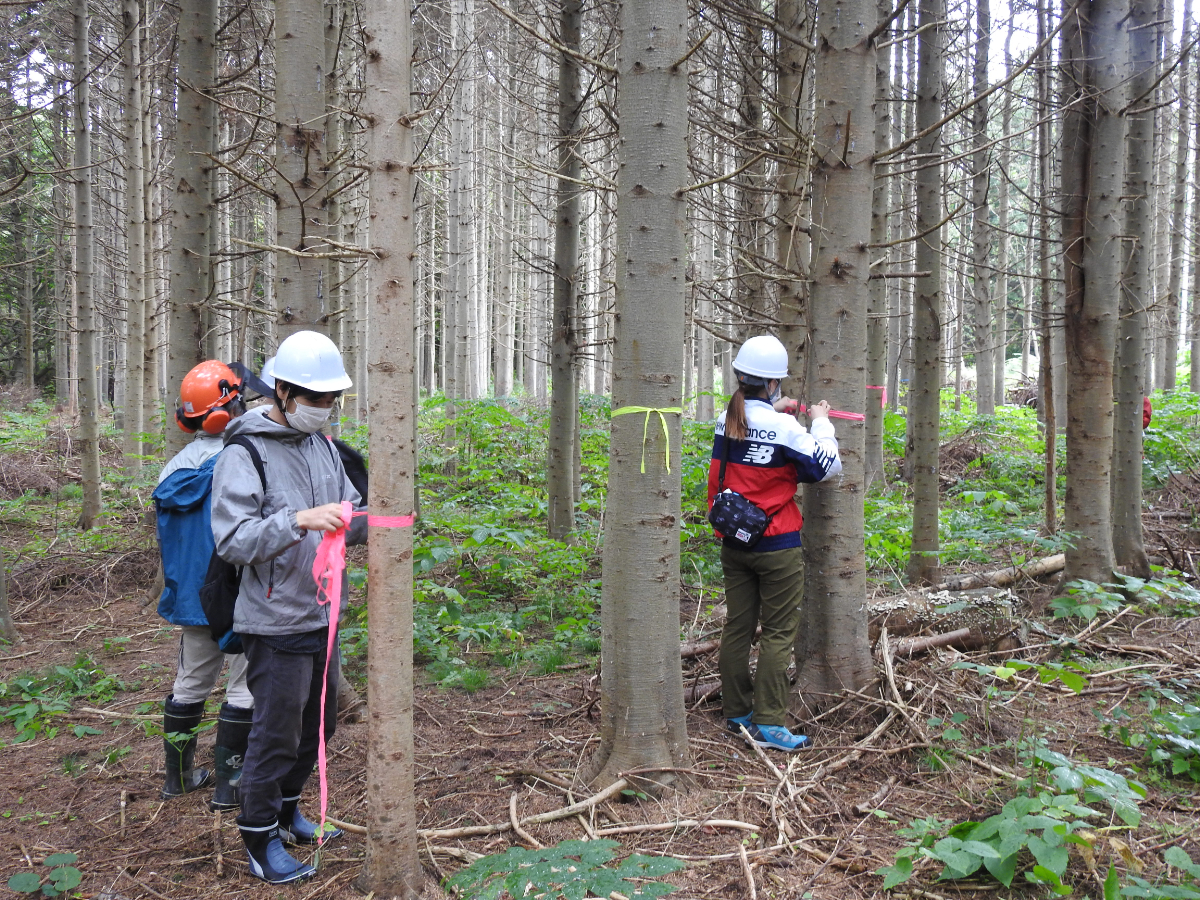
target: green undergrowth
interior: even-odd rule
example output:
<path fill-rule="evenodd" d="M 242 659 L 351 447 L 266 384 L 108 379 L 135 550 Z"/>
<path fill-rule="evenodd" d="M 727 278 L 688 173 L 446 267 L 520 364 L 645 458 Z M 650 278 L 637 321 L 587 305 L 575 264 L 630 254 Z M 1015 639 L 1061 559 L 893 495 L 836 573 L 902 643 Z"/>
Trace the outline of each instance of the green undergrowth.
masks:
<path fill-rule="evenodd" d="M 77 703 L 103 703 L 111 701 L 117 693 L 127 691 L 135 687 L 108 673 L 88 654 L 80 654 L 73 664 L 19 674 L 5 682 L 0 682 L 0 722 L 12 727 L 11 733 L 0 732 L 0 745 L 23 743 L 40 737 L 52 740 L 60 731 L 59 721 Z M 88 726 L 76 725 L 73 732 L 80 737 L 101 732 Z"/>

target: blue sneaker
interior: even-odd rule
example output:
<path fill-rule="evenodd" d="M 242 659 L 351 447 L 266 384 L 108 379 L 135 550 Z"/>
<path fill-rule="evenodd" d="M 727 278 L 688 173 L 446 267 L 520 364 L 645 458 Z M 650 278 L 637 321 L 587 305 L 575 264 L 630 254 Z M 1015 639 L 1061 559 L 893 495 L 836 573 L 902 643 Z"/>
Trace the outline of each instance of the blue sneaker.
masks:
<path fill-rule="evenodd" d="M 762 748 L 779 750 L 785 752 L 794 752 L 810 746 L 812 742 L 807 736 L 794 734 L 784 726 L 764 725 L 751 723 L 746 726 L 752 743 Z"/>
<path fill-rule="evenodd" d="M 726 719 L 727 729 L 732 733 L 741 736 L 741 727 L 744 726 L 749 730 L 752 726 L 751 718 L 752 716 L 752 711 L 743 716 Z"/>

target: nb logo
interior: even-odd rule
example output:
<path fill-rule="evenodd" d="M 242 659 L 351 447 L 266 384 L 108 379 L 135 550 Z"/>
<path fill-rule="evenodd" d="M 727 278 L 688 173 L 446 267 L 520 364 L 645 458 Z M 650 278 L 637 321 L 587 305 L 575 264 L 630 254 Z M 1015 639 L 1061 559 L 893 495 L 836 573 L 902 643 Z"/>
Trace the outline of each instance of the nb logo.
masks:
<path fill-rule="evenodd" d="M 775 446 L 760 444 L 751 444 L 748 448 L 745 455 L 745 462 L 760 465 L 764 465 L 770 462 L 773 457 Z"/>

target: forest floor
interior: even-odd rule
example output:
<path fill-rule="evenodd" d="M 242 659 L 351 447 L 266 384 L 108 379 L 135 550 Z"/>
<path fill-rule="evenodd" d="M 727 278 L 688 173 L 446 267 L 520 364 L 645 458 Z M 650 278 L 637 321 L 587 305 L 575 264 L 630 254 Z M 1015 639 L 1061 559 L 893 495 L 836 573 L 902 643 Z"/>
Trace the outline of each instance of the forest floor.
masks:
<path fill-rule="evenodd" d="M 1156 710 L 1196 696 L 1200 669 L 1200 606 L 1193 602 L 1105 603 L 1091 619 L 1047 617 L 1048 582 L 1016 584 L 1020 615 L 1033 623 L 1020 650 L 997 653 L 944 650 L 887 664 L 876 647 L 877 681 L 800 723 L 815 747 L 795 756 L 756 753 L 724 729 L 718 705 L 703 702 L 688 714 L 693 763 L 675 790 L 654 799 L 630 791 L 595 805 L 581 815 L 522 828 L 540 844 L 609 835 L 628 851 L 687 860 L 687 867 L 666 877 L 680 898 L 851 898 L 885 896 L 877 870 L 894 864 L 898 850 L 914 847 L 915 875 L 892 892 L 895 897 L 1044 897 L 1058 879 L 1074 886 L 1075 896 L 1119 897 L 1102 886 L 1111 864 L 1124 886 L 1180 884 L 1181 874 L 1166 869 L 1162 854 L 1176 846 L 1200 861 L 1200 784 L 1185 777 L 1198 758 L 1181 751 L 1184 778 L 1146 760 Z M 17 872 L 47 873 L 41 862 L 53 853 L 74 853 L 83 878 L 75 895 L 90 898 L 295 897 L 303 900 L 355 896 L 366 838 L 349 833 L 321 851 L 317 878 L 296 886 L 270 888 L 249 876 L 232 814 L 208 811 L 208 790 L 165 803 L 160 798 L 163 741 L 153 733 L 174 674 L 177 638 L 146 600 L 156 572 L 152 526 L 130 511 L 93 544 L 55 547 L 58 526 L 37 509 L 37 493 L 72 480 L 70 448 L 48 431 L 44 452 L 0 456 L 0 489 L 9 500 L 0 530 L 10 574 L 10 602 L 23 642 L 0 648 L 0 884 Z M 423 682 L 416 691 L 417 811 L 421 830 L 508 823 L 513 802 L 520 820 L 588 797 L 568 780 L 598 737 L 595 660 L 542 676 L 532 670 L 494 669 L 488 685 L 472 693 Z M 968 879 L 936 880 L 953 848 L 939 843 L 954 823 L 981 821 L 1017 797 L 1076 797 L 1083 805 L 1031 824 L 1011 888 L 979 871 Z M 330 815 L 349 823 L 365 822 L 365 724 L 344 721 L 329 745 Z M 476 855 L 500 853 L 524 840 L 503 831 L 480 837 L 426 836 L 421 849 L 428 898 L 448 896 L 437 883 Z M 1146 520 L 1153 553 L 1187 555 L 1200 541 L 1177 512 L 1200 505 L 1200 489 L 1181 479 Z M 683 625 L 716 634 L 720 623 L 685 590 Z M 685 660 L 687 682 L 713 672 L 715 655 Z M 214 734 L 201 736 L 199 762 L 210 766 Z M 311 818 L 317 806 L 315 775 L 303 799 Z M 1045 821 L 1073 839 L 1055 847 Z M 29 739 L 14 742 L 14 731 L 25 725 Z M 1002 667 L 1015 658 L 1031 668 Z"/>

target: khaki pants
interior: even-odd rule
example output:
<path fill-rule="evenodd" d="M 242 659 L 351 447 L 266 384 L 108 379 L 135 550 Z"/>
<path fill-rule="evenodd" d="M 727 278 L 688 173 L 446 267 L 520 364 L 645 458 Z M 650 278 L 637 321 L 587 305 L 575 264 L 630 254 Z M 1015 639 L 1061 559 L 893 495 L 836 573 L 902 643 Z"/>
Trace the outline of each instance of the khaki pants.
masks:
<path fill-rule="evenodd" d="M 791 658 L 800 616 L 799 605 L 803 588 L 803 551 L 800 547 L 768 552 L 752 552 L 723 546 L 721 553 L 727 613 L 719 655 L 723 710 L 726 718 L 742 717 L 753 710 L 753 723 L 785 726 L 790 687 L 786 672 Z M 759 623 L 762 627 L 756 675 L 751 677 L 749 659 L 752 642 Z"/>

